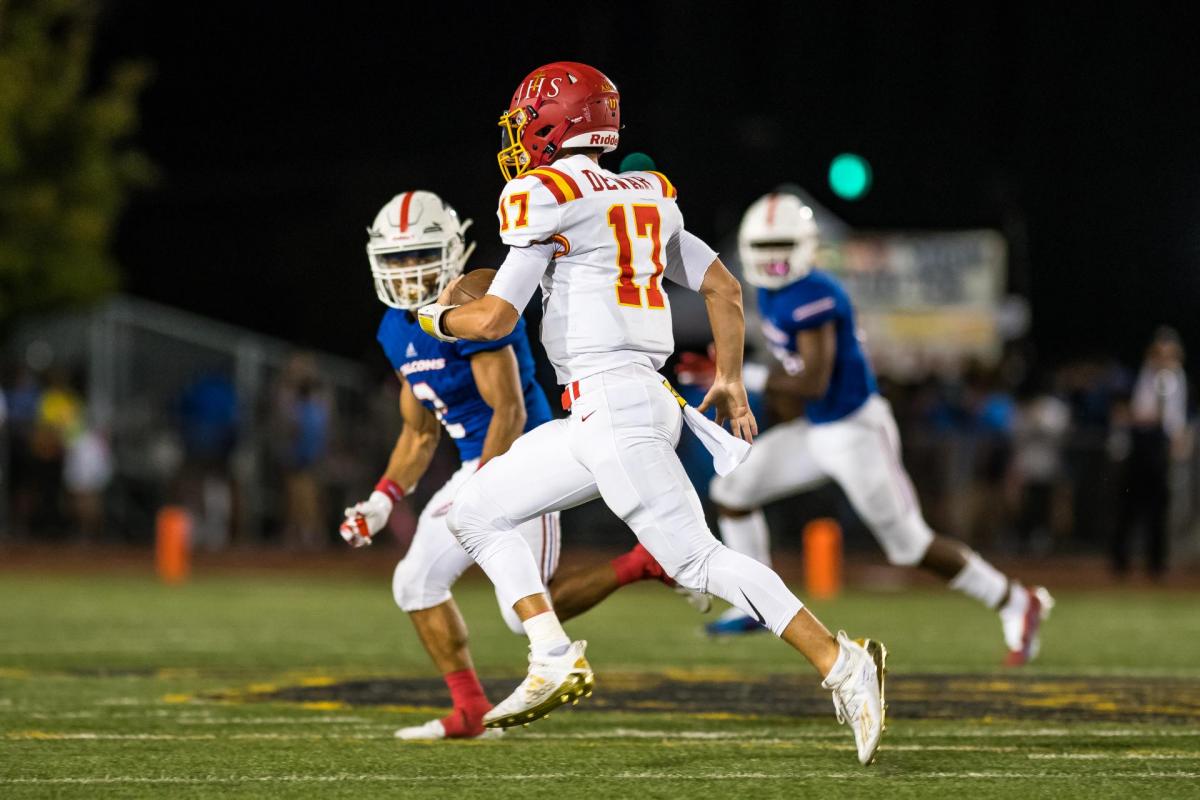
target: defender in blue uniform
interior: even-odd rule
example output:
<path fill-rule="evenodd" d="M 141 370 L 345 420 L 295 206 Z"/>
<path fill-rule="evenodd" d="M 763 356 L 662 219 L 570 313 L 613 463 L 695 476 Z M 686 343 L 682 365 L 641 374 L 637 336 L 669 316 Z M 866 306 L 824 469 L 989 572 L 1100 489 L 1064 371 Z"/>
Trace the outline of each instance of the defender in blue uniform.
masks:
<path fill-rule="evenodd" d="M 1027 588 L 1007 577 L 961 542 L 933 532 L 923 519 L 912 485 L 902 463 L 898 430 L 889 404 L 880 394 L 856 327 L 853 303 L 833 275 L 811 267 L 819 235 L 811 210 L 791 194 L 771 194 L 760 199 L 745 213 L 739 233 L 739 251 L 746 281 L 758 287 L 758 303 L 766 336 L 779 363 L 773 372 L 771 387 L 804 399 L 806 416 L 775 426 L 758 438 L 748 459 L 733 474 L 713 480 L 709 493 L 719 508 L 721 537 L 728 546 L 769 563 L 769 534 L 761 506 L 832 479 L 838 483 L 860 518 L 875 535 L 891 564 L 925 567 L 949 582 L 950 586 L 998 611 L 1011 665 L 1025 664 L 1037 654 L 1039 627 L 1054 602 L 1044 587 Z M 757 623 L 735 610 L 710 626 L 710 633 L 731 633 L 757 629 Z"/>
<path fill-rule="evenodd" d="M 502 735 L 502 730 L 484 730 L 482 717 L 491 707 L 472 666 L 465 625 L 449 590 L 472 561 L 446 526 L 445 516 L 459 487 L 483 464 L 506 451 L 521 434 L 551 419 L 547 398 L 534 379 L 534 361 L 523 321 L 507 337 L 496 341 L 445 343 L 423 334 L 411 311 L 439 296 L 462 270 L 471 249 L 464 236 L 470 221 L 461 222 L 456 212 L 432 192 L 412 191 L 395 196 L 379 213 L 369 231 L 367 250 L 378 298 L 389 307 L 378 329 L 378 339 L 401 382 L 400 405 L 403 426 L 385 472 L 368 499 L 348 509 L 338 532 L 353 547 L 367 546 L 386 525 L 396 502 L 412 491 L 429 466 L 443 429 L 457 446 L 462 466 L 422 509 L 410 548 L 393 573 L 393 595 L 400 608 L 408 613 L 427 652 L 444 677 L 455 707 L 447 717 L 396 731 L 400 739 L 465 738 Z M 667 580 L 657 562 L 640 545 L 617 559 L 585 568 L 555 581 L 551 595 L 562 618 L 582 613 L 623 584 L 646 579 Z M 525 523 L 518 529 L 539 565 L 543 582 L 549 584 L 557 568 L 560 541 L 559 514 L 555 511 Z M 501 613 L 515 633 L 526 632 L 514 611 L 501 604 Z"/>
<path fill-rule="evenodd" d="M 778 289 L 759 288 L 757 297 L 764 331 L 778 359 L 790 375 L 799 374 L 803 368 L 797 346 L 800 332 L 822 329 L 828 322 L 833 324 L 835 353 L 826 393 L 808 400 L 805 406 L 806 415 L 812 423 L 819 424 L 840 420 L 858 410 L 877 390 L 876 381 L 858 338 L 852 304 L 843 287 L 828 273 L 813 268 L 804 278 Z"/>
<path fill-rule="evenodd" d="M 546 395 L 535 381 L 535 366 L 523 319 L 510 335 L 493 342 L 471 342 L 464 340 L 454 343 L 441 342 L 424 334 L 410 312 L 390 308 L 385 314 L 378 329 L 377 338 L 393 367 L 408 384 L 417 400 L 435 415 L 457 447 L 463 463 L 480 459 L 494 410 L 484 398 L 472 372 L 472 358 L 479 354 L 511 348 L 516 360 L 519 386 L 526 414 L 525 432 L 552 418 Z"/>

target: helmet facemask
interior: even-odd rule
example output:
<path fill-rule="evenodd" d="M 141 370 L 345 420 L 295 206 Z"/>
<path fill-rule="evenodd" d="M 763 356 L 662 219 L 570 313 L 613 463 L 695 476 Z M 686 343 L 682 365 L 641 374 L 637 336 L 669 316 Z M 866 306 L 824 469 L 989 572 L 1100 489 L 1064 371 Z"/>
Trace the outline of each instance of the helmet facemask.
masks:
<path fill-rule="evenodd" d="M 569 121 L 556 125 L 542 125 L 530 135 L 529 126 L 538 123 L 538 113 L 535 106 L 540 106 L 542 101 L 539 97 L 533 103 L 502 114 L 498 124 L 501 128 L 501 148 L 497 157 L 501 171 L 506 181 L 519 177 L 533 169 L 551 163 L 559 150 L 558 142 L 572 125 Z M 527 138 L 533 140 L 532 153 L 525 142 Z"/>
<path fill-rule="evenodd" d="M 532 168 L 532 158 L 522 142 L 522 137 L 526 128 L 537 113 L 530 107 L 522 107 L 502 114 L 498 124 L 501 128 L 501 148 L 497 156 L 500 169 L 506 181 L 519 177 Z"/>
<path fill-rule="evenodd" d="M 739 253 L 746 280 L 753 285 L 773 289 L 781 287 L 807 276 L 811 269 L 811 263 L 817 248 L 816 236 L 794 240 L 762 240 L 741 243 Z"/>
<path fill-rule="evenodd" d="M 777 289 L 804 278 L 809 274 L 818 249 L 819 231 L 811 210 L 798 198 L 789 194 L 772 193 L 756 201 L 744 214 L 739 230 L 738 241 L 739 256 L 745 279 L 749 284 L 768 289 Z"/>
<path fill-rule="evenodd" d="M 468 219 L 457 233 L 444 240 L 414 242 L 399 246 L 388 246 L 369 241 L 367 249 L 377 295 L 384 304 L 397 309 L 412 310 L 432 302 L 438 297 L 451 280 L 462 273 L 467 259 L 475 247 L 474 243 L 466 245 L 464 233 L 470 223 Z M 383 235 L 371 230 L 372 239 Z"/>

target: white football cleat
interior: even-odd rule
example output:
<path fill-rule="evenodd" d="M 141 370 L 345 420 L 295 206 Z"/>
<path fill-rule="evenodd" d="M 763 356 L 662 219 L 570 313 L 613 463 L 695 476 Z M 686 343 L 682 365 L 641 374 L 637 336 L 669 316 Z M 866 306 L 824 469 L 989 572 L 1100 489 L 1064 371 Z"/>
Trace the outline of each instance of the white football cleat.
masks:
<path fill-rule="evenodd" d="M 594 674 L 584 655 L 586 641 L 579 640 L 571 643 L 563 655 L 535 659 L 531 654 L 528 675 L 515 691 L 484 715 L 483 722 L 487 728 L 505 728 L 528 723 L 549 715 L 551 711 L 569 702 L 577 703 L 580 699 L 591 695 L 594 687 Z"/>
<path fill-rule="evenodd" d="M 438 740 L 447 738 L 445 727 L 440 720 L 432 720 L 421 725 L 402 728 L 395 731 L 395 738 L 403 740 Z M 456 737 L 459 738 L 490 739 L 503 736 L 505 732 L 500 729 L 484 729 L 482 733 L 477 736 L 469 737 Z"/>
<path fill-rule="evenodd" d="M 681 595 L 691 607 L 701 614 L 706 614 L 712 609 L 712 599 L 710 595 L 704 592 L 696 591 L 676 584 L 673 588 L 676 594 Z"/>
<path fill-rule="evenodd" d="M 885 727 L 886 705 L 884 691 L 887 651 L 882 643 L 868 639 L 850 640 L 843 630 L 838 632 L 837 640 L 845 658 L 836 675 L 831 672 L 822 683 L 823 688 L 831 690 L 838 722 L 849 726 L 853 730 L 859 762 L 866 766 L 874 761 Z"/>
<path fill-rule="evenodd" d="M 1008 600 L 999 612 L 1008 653 L 1005 660 L 1005 666 L 1021 666 L 1035 659 L 1040 650 L 1040 625 L 1049 615 L 1055 601 L 1045 588 L 1039 586 L 1028 589 L 1014 581 Z"/>

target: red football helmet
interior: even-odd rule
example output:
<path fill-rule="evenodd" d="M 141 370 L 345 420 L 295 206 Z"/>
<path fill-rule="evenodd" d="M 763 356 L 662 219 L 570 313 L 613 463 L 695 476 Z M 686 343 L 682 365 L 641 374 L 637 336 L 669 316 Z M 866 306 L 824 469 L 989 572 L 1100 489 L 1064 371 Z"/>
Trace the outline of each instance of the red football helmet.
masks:
<path fill-rule="evenodd" d="M 537 68 L 521 82 L 514 94 L 508 111 L 501 115 L 502 147 L 498 155 L 500 168 L 506 180 L 511 180 L 537 167 L 551 163 L 563 148 L 600 147 L 605 153 L 615 150 L 618 144 L 620 123 L 619 94 L 614 84 L 600 71 L 581 63 L 561 61 Z"/>

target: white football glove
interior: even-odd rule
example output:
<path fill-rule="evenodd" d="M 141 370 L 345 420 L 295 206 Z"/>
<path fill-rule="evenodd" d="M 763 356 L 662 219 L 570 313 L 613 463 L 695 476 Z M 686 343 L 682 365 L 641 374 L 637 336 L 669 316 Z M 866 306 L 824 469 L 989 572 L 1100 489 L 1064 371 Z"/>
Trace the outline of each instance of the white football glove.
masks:
<path fill-rule="evenodd" d="M 366 546 L 372 544 L 373 536 L 385 527 L 393 509 L 393 499 L 383 492 L 375 490 L 367 500 L 345 509 L 345 519 L 339 528 L 339 532 L 344 540 L 355 548 Z"/>
<path fill-rule="evenodd" d="M 424 332 L 433 337 L 446 342 L 457 342 L 458 338 L 444 331 L 441 322 L 442 316 L 447 312 L 460 306 L 456 305 L 445 305 L 438 303 L 432 303 L 418 309 L 417 314 L 418 323 Z"/>

